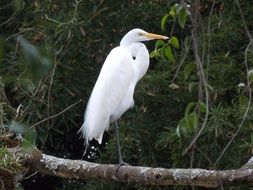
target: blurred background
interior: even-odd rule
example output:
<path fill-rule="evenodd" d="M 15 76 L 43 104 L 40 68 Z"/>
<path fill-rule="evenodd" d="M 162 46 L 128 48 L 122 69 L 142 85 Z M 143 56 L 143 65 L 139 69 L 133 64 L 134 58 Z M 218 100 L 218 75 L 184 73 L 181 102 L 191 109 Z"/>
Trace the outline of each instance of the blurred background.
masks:
<path fill-rule="evenodd" d="M 152 41 L 145 43 L 151 54 L 150 67 L 147 74 L 137 85 L 134 97 L 135 101 L 134 108 L 125 113 L 120 120 L 120 136 L 124 161 L 133 165 L 156 167 L 177 168 L 232 169 L 241 167 L 252 155 L 253 146 L 251 93 L 249 71 L 253 65 L 252 46 L 245 51 L 250 41 L 247 34 L 252 32 L 252 19 L 253 9 L 251 1 L 218 0 L 198 1 L 191 1 L 139 0 L 120 1 L 116 0 L 67 0 L 63 1 L 41 0 L 1 0 L 0 5 L 0 117 L 1 137 L 12 132 L 22 135 L 25 140 L 20 145 L 12 136 L 11 141 L 1 140 L 1 147 L 21 146 L 25 148 L 35 146 L 46 154 L 72 159 L 81 159 L 84 150 L 83 141 L 77 133 L 83 121 L 83 115 L 89 97 L 103 63 L 110 50 L 118 45 L 122 37 L 131 29 L 138 28 L 151 32 L 169 36 L 171 40 L 163 42 L 159 41 Z M 96 181 L 75 181 L 37 174 L 27 173 L 18 185 L 20 189 L 65 189 L 169 189 L 169 187 L 147 186 Z M 102 146 L 92 141 L 84 160 L 102 163 L 117 163 L 116 142 L 113 127 L 104 136 Z M 203 126 L 203 131 L 197 140 L 186 153 L 182 154 Z M 197 62 L 193 42 L 198 43 L 198 56 L 201 62 Z M 221 153 L 233 136 L 235 138 L 224 154 Z M 171 189 L 199 189 L 191 187 L 171 187 Z M 193 27 L 197 30 L 197 38 L 192 35 Z M 240 186 L 232 189 L 246 189 Z M 195 18 L 194 22 L 190 17 Z"/>

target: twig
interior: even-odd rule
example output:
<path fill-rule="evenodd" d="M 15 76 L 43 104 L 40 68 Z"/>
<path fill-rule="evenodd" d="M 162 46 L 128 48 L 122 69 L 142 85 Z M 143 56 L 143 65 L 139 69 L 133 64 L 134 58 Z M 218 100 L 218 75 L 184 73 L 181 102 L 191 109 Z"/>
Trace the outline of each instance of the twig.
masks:
<path fill-rule="evenodd" d="M 71 24 L 75 22 L 76 22 L 76 16 L 79 3 L 83 1 L 81 0 L 75 0 L 75 4 L 73 4 L 74 8 L 73 16 L 72 17 L 69 21 L 65 22 L 61 22 L 50 18 L 46 15 L 48 14 L 45 15 L 46 19 L 50 21 L 60 25 L 61 26 Z"/>
<path fill-rule="evenodd" d="M 206 74 L 207 72 L 206 79 L 208 80 L 209 67 L 210 63 L 210 52 L 211 44 L 210 46 L 211 42 L 211 19 L 215 3 L 215 0 L 213 0 L 213 1 L 209 15 L 208 22 L 208 30 L 207 28 L 208 32 L 207 30 L 208 36 L 208 45 L 207 50 L 206 63 L 207 67 L 206 65 Z"/>
<path fill-rule="evenodd" d="M 81 98 L 80 100 L 71 105 L 60 112 L 54 115 L 44 119 L 38 122 L 31 126 L 30 125 L 31 128 L 36 126 L 42 123 L 58 116 L 62 114 L 79 103 L 83 100 Z"/>
<path fill-rule="evenodd" d="M 49 84 L 47 96 L 47 115 L 49 118 L 50 110 L 50 104 L 51 90 L 52 87 L 55 74 L 56 68 L 58 64 L 57 63 L 59 62 L 57 62 L 55 57 L 55 63 L 52 70 L 50 74 L 51 74 Z"/>
<path fill-rule="evenodd" d="M 171 82 L 171 83 L 175 83 L 174 82 L 176 79 L 178 75 L 179 71 L 185 60 L 189 52 L 191 46 L 192 40 L 192 39 L 191 37 L 188 47 L 186 47 L 186 49 L 182 58 L 180 61 L 180 63 L 179 63 L 176 71 Z"/>
<path fill-rule="evenodd" d="M 242 119 L 236 132 L 225 147 L 220 155 L 216 161 L 214 165 L 216 166 L 228 148 L 234 140 L 235 138 L 239 133 L 242 128 L 248 114 L 250 109 L 251 104 L 252 94 L 250 87 L 249 70 L 248 66 L 248 62 L 247 55 L 250 48 L 252 46 L 253 40 L 251 35 L 246 24 L 242 11 L 239 3 L 238 0 L 236 0 L 236 3 L 238 7 L 243 24 L 246 32 L 248 36 L 250 42 L 249 43 L 246 48 L 244 52 L 244 61 L 246 72 L 247 73 L 246 76 L 248 95 L 248 103 Z"/>
<path fill-rule="evenodd" d="M 49 84 L 47 96 L 47 117 L 49 117 L 50 113 L 50 102 L 51 102 L 50 98 L 51 94 L 51 90 L 53 83 L 54 78 L 57 65 L 58 65 L 58 61 L 56 59 L 56 55 L 55 57 L 55 63 L 51 72 L 48 76 L 48 78 L 50 78 L 49 80 Z M 49 134 L 50 127 L 47 127 L 46 132 L 45 140 L 41 148 L 43 149 L 48 138 Z M 49 119 L 48 122 L 48 126 L 50 126 L 49 123 Z"/>
<path fill-rule="evenodd" d="M 28 31 L 31 31 L 39 33 L 43 35 L 44 36 L 48 36 L 46 34 L 42 32 L 38 29 L 34 28 L 27 28 L 25 29 L 21 29 L 21 31 L 6 38 L 6 40 L 8 40 L 12 38 L 14 38 Z"/>
<path fill-rule="evenodd" d="M 32 177 L 38 173 L 37 171 L 35 172 L 34 172 L 28 176 L 26 177 L 22 177 L 22 180 L 31 178 Z"/>
<path fill-rule="evenodd" d="M 0 24 L 0 28 L 1 27 L 11 21 L 11 20 L 15 19 L 15 15 L 11 15 L 11 17 L 7 20 Z"/>
<path fill-rule="evenodd" d="M 193 139 L 188 147 L 183 151 L 182 155 L 184 155 L 191 149 L 198 139 L 202 133 L 206 125 L 208 119 L 209 111 L 209 93 L 208 91 L 206 78 L 204 73 L 203 64 L 200 59 L 198 50 L 197 33 L 197 11 L 198 7 L 195 6 L 195 13 L 194 17 L 191 15 L 188 16 L 190 17 L 192 24 L 193 28 L 192 31 L 192 35 L 194 51 L 194 55 L 196 60 L 196 62 L 199 72 L 199 81 L 203 83 L 205 94 L 205 100 L 206 108 L 205 117 L 201 127 L 197 134 Z M 185 7 L 185 4 L 184 5 Z"/>
<path fill-rule="evenodd" d="M 220 155 L 216 161 L 214 165 L 216 166 L 217 164 L 220 160 L 228 148 L 234 140 L 235 138 L 239 133 L 242 128 L 248 114 L 250 109 L 252 96 L 251 94 L 250 83 L 246 82 L 248 83 L 247 85 L 249 94 L 248 95 L 249 98 L 247 106 L 242 119 L 236 132 L 225 147 Z M 248 51 L 248 50 L 252 45 L 252 40 L 248 45 L 245 51 L 245 56 L 248 56 L 246 55 Z M 246 59 L 247 59 L 246 57 L 245 61 L 246 63 Z M 248 74 L 247 77 L 248 79 Z"/>

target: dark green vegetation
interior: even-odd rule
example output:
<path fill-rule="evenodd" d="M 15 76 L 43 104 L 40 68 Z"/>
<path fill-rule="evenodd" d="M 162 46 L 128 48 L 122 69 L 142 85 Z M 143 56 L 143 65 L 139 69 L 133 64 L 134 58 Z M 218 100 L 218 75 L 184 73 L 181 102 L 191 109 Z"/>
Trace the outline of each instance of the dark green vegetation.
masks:
<path fill-rule="evenodd" d="M 11 153 L 7 151 L 7 147 L 3 146 L 0 149 L 0 170 L 1 182 L 4 181 L 6 190 L 7 189 L 18 189 L 20 184 L 13 181 L 16 180 L 19 175 L 16 174 L 20 173 L 21 174 L 22 167 L 18 162 L 18 161 Z"/>
<path fill-rule="evenodd" d="M 251 155 L 253 150 L 253 116 L 250 93 L 251 89 L 247 87 L 247 69 L 253 68 L 252 46 L 247 45 L 251 42 L 246 32 L 252 33 L 252 1 L 239 1 L 247 29 L 245 30 L 237 2 L 232 0 L 206 1 L 197 6 L 191 2 L 192 16 L 195 17 L 194 6 L 198 13 L 195 27 L 197 31 L 197 39 L 192 39 L 193 23 L 189 16 L 184 24 L 185 15 L 173 6 L 176 1 L 153 0 L 149 1 L 86 0 L 80 1 L 47 1 L 2 0 L 0 4 L 1 9 L 0 22 L 1 37 L 0 42 L 0 117 L 1 137 L 11 130 L 22 133 L 25 139 L 22 146 L 28 148 L 34 145 L 47 154 L 76 159 L 81 158 L 84 148 L 77 132 L 82 124 L 85 106 L 104 60 L 109 51 L 118 44 L 122 36 L 131 29 L 138 27 L 147 31 L 174 36 L 169 45 L 148 41 L 147 46 L 150 52 L 156 49 L 152 54 L 150 69 L 142 81 L 137 85 L 135 95 L 135 107 L 124 115 L 120 121 L 120 132 L 123 157 L 125 161 L 134 165 L 173 168 L 204 168 L 229 169 L 241 167 Z M 25 189 L 90 189 L 144 189 L 149 187 L 103 182 L 89 181 L 82 183 L 36 175 L 23 182 Z M 114 130 L 105 135 L 102 147 L 94 143 L 85 159 L 103 163 L 117 163 Z M 186 154 L 182 154 L 203 126 L 203 131 L 195 143 Z M 52 117 L 80 100 L 84 100 L 62 113 Z M 223 155 L 222 153 L 225 147 L 234 136 L 234 139 Z M 194 42 L 198 44 L 198 53 L 195 49 Z M 1 141 L 1 145 L 8 145 L 6 141 Z M 178 187 L 174 189 L 190 189 L 192 188 Z M 164 187 L 150 187 L 155 190 Z M 200 59 L 196 62 L 196 54 Z M 45 121 L 37 124 L 41 120 Z"/>

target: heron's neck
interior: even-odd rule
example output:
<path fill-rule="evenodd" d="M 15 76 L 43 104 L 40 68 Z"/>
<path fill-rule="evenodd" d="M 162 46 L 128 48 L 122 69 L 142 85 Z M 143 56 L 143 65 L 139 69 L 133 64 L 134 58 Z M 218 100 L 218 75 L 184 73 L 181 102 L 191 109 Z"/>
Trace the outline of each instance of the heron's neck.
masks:
<path fill-rule="evenodd" d="M 149 66 L 149 55 L 148 51 L 146 47 L 143 43 L 139 42 L 135 42 L 137 43 L 132 43 L 129 48 L 131 53 L 131 55 L 134 59 L 134 63 L 136 67 L 136 78 L 138 82 L 146 73 Z"/>

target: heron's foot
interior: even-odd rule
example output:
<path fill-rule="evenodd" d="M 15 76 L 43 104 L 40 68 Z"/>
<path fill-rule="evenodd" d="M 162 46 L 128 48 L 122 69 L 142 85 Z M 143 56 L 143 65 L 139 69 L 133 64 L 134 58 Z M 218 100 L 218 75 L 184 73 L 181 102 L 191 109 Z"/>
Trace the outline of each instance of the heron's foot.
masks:
<path fill-rule="evenodd" d="M 116 170 L 117 173 L 119 169 L 121 166 L 131 166 L 131 165 L 127 163 L 122 160 L 120 160 L 118 166 Z"/>
<path fill-rule="evenodd" d="M 131 166 L 131 165 L 127 163 L 122 160 L 119 162 L 119 166 L 124 166 L 122 165 L 127 166 Z"/>

